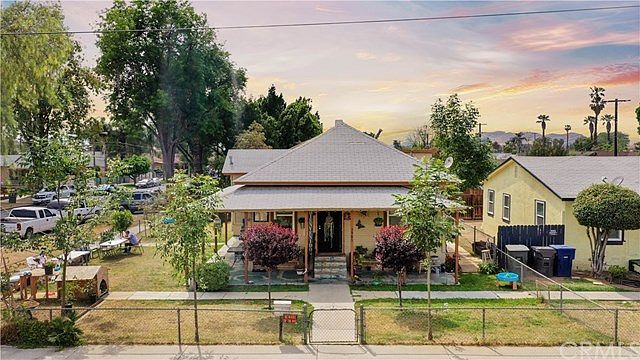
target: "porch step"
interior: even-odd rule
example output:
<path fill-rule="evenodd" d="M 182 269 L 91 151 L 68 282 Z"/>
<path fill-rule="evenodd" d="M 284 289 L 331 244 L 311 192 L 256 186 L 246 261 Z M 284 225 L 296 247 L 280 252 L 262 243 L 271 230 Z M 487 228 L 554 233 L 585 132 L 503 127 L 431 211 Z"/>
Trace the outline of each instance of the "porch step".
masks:
<path fill-rule="evenodd" d="M 316 256 L 314 263 L 315 275 L 315 279 L 346 280 L 348 276 L 346 258 L 346 256 Z"/>

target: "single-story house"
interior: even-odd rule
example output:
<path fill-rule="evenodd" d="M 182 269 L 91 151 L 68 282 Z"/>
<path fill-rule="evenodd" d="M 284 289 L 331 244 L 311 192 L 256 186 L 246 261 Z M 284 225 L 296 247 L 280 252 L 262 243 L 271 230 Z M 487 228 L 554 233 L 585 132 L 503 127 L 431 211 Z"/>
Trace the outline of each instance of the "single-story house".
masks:
<path fill-rule="evenodd" d="M 222 195 L 223 205 L 220 211 L 230 213 L 233 235 L 239 236 L 243 229 L 254 224 L 274 222 L 294 229 L 298 236 L 300 246 L 304 249 L 302 262 L 305 270 L 305 280 L 309 277 L 326 278 L 323 272 L 332 268 L 340 268 L 339 263 L 349 264 L 349 274 L 345 265 L 343 274 L 332 278 L 346 278 L 353 275 L 353 263 L 355 247 L 366 247 L 370 253 L 375 247 L 374 235 L 382 226 L 399 223 L 400 219 L 392 214 L 396 208 L 394 194 L 406 194 L 418 160 L 365 134 L 337 119 L 334 127 L 312 139 L 286 150 L 229 150 L 222 172 L 232 178 L 233 185 L 224 189 Z M 335 266 L 325 264 L 336 260 Z"/>
<path fill-rule="evenodd" d="M 618 183 L 640 193 L 640 157 L 596 157 L 580 156 L 546 157 L 512 156 L 489 175 L 483 186 L 485 199 L 482 230 L 491 235 L 497 235 L 499 226 L 556 224 L 564 225 L 565 244 L 576 247 L 576 257 L 573 264 L 575 270 L 590 270 L 590 246 L 585 227 L 579 224 L 573 214 L 573 202 L 580 191 L 593 184 L 604 181 Z M 640 259 L 640 230 L 632 231 L 614 231 L 610 236 L 606 252 L 606 264 L 611 265 L 628 266 L 629 259 Z"/>

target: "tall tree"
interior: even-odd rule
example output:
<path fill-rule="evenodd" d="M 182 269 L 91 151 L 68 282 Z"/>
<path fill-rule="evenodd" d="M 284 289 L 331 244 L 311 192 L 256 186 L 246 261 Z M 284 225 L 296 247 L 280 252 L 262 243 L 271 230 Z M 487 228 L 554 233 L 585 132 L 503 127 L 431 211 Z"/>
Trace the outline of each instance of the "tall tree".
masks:
<path fill-rule="evenodd" d="M 206 157 L 211 151 L 224 152 L 233 142 L 236 127 L 233 122 L 234 101 L 246 82 L 243 69 L 237 70 L 230 61 L 228 55 L 216 42 L 214 30 L 183 31 L 176 28 L 207 27 L 206 16 L 197 13 L 189 3 L 183 0 L 145 1 L 135 1 L 129 4 L 122 0 L 116 0 L 111 8 L 102 15 L 99 29 L 105 31 L 99 35 L 97 45 L 101 52 L 96 68 L 111 85 L 108 108 L 115 120 L 149 128 L 158 140 L 162 152 L 164 175 L 170 178 L 174 172 L 173 163 L 176 153 L 179 149 L 197 172 L 201 172 Z M 173 30 L 128 32 L 115 30 L 147 30 L 156 28 Z"/>
<path fill-rule="evenodd" d="M 638 123 L 638 126 L 637 131 L 640 136 L 640 106 L 639 106 L 635 109 L 636 119 Z"/>
<path fill-rule="evenodd" d="M 605 89 L 597 86 L 590 87 L 590 100 L 591 98 L 590 109 L 595 113 L 594 131 L 593 140 L 596 140 L 598 135 L 598 117 L 601 111 L 605 108 L 604 95 Z"/>
<path fill-rule="evenodd" d="M 322 125 L 319 120 L 320 118 L 318 112 L 312 113 L 311 99 L 301 97 L 287 106 L 280 116 L 279 131 L 280 138 L 279 145 L 280 148 L 290 148 L 298 144 L 316 136 L 322 133 Z"/>
<path fill-rule="evenodd" d="M 546 128 L 547 124 L 550 120 L 549 116 L 544 114 L 542 114 L 537 117 L 538 120 L 535 122 L 540 123 L 542 131 L 542 140 L 544 146 L 546 143 Z"/>
<path fill-rule="evenodd" d="M 1 104 L 3 143 L 12 143 L 18 138 L 29 147 L 36 139 L 45 138 L 64 129 L 77 135 L 81 134 L 92 106 L 90 98 L 91 93 L 96 93 L 101 84 L 91 70 L 82 66 L 83 61 L 79 44 L 68 34 L 61 33 L 42 36 L 23 36 L 5 35 L 1 36 L 2 67 Z M 1 15 L 2 32 L 13 33 L 36 32 L 66 32 L 63 15 L 59 4 L 16 2 L 3 9 Z M 11 145 L 4 145 L 5 150 L 11 149 Z"/>
<path fill-rule="evenodd" d="M 452 171 L 463 181 L 462 185 L 465 189 L 479 187 L 496 165 L 493 159 L 491 145 L 474 134 L 480 115 L 478 109 L 471 103 L 463 104 L 458 95 L 454 94 L 450 96 L 446 103 L 439 99 L 431 108 L 431 122 L 434 133 L 433 144 L 440 150 L 438 156 L 443 159 L 450 156 L 454 159 Z"/>
<path fill-rule="evenodd" d="M 614 116 L 610 114 L 604 114 L 602 118 L 602 124 L 606 126 L 606 130 L 607 142 L 611 144 L 611 133 L 612 123 L 614 120 Z"/>
<path fill-rule="evenodd" d="M 424 124 L 412 130 L 407 136 L 408 147 L 415 149 L 427 149 L 430 145 L 429 139 L 430 137 L 430 133 L 428 125 Z"/>
<path fill-rule="evenodd" d="M 248 128 L 242 132 L 237 136 L 236 141 L 234 148 L 239 149 L 270 149 L 271 147 L 266 144 L 266 139 L 263 126 L 256 122 L 253 122 Z"/>
<path fill-rule="evenodd" d="M 539 139 L 534 140 L 531 146 L 531 148 L 528 154 L 530 156 L 562 156 L 566 155 L 566 148 L 564 144 L 564 140 L 560 139 L 548 139 L 544 142 L 542 138 L 537 138 Z"/>
<path fill-rule="evenodd" d="M 596 118 L 593 116 L 590 115 L 584 118 L 584 124 L 588 126 L 590 134 L 590 140 L 593 141 L 595 140 L 595 134 L 594 136 Z"/>

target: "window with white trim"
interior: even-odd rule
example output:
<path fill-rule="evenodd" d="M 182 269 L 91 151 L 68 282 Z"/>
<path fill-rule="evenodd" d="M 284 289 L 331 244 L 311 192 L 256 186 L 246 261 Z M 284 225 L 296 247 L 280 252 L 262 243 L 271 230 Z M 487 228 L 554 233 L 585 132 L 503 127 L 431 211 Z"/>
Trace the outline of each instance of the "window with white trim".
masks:
<path fill-rule="evenodd" d="M 511 195 L 509 194 L 503 193 L 503 202 L 502 215 L 502 219 L 507 222 L 511 221 L 510 220 L 511 202 Z"/>
<path fill-rule="evenodd" d="M 293 212 L 276 212 L 274 222 L 286 228 L 292 229 L 293 227 L 294 220 L 293 216 Z"/>
<path fill-rule="evenodd" d="M 389 213 L 388 216 L 388 224 L 389 226 L 394 225 L 402 225 L 402 220 L 401 216 L 395 213 Z"/>
<path fill-rule="evenodd" d="M 268 222 L 269 216 L 268 217 L 268 212 L 254 212 L 253 215 L 253 221 L 256 222 Z"/>
<path fill-rule="evenodd" d="M 491 189 L 489 189 L 487 194 L 487 214 L 491 216 L 494 216 L 495 204 L 495 191 Z"/>
<path fill-rule="evenodd" d="M 607 241 L 607 245 L 622 245 L 624 242 L 624 231 L 620 230 L 612 230 L 609 232 L 609 236 Z"/>
<path fill-rule="evenodd" d="M 546 221 L 546 202 L 544 201 L 539 200 L 535 200 L 535 225 L 544 225 Z"/>

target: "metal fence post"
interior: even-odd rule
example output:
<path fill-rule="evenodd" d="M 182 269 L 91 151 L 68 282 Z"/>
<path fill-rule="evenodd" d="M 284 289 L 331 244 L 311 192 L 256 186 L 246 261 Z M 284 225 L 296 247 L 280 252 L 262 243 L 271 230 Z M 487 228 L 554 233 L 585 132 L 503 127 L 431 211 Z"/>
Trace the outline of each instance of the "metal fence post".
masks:
<path fill-rule="evenodd" d="M 473 228 L 473 237 L 474 243 L 477 242 L 476 231 L 476 225 L 474 225 Z"/>
<path fill-rule="evenodd" d="M 178 336 L 178 342 L 180 346 L 182 344 L 181 337 L 181 313 L 179 307 L 177 310 Z"/>
<path fill-rule="evenodd" d="M 564 288 L 560 287 L 560 310 L 562 314 L 563 308 L 563 289 Z"/>
<path fill-rule="evenodd" d="M 618 333 L 619 329 L 619 310 L 617 309 L 615 309 L 614 316 L 614 345 L 619 345 L 618 337 L 619 337 Z"/>
<path fill-rule="evenodd" d="M 53 310 L 51 309 L 49 309 L 49 320 L 52 321 L 53 315 Z"/>
<path fill-rule="evenodd" d="M 307 303 L 303 304 L 303 315 L 302 313 L 303 321 L 302 319 L 303 325 L 303 344 L 307 345 L 308 343 L 308 333 L 309 329 L 307 315 Z"/>
<path fill-rule="evenodd" d="M 483 344 L 485 343 L 486 335 L 486 308 L 483 307 L 482 310 L 482 340 Z"/>
<path fill-rule="evenodd" d="M 359 323 L 360 329 L 359 328 L 360 333 L 360 344 L 366 344 L 365 327 L 365 310 L 363 305 L 360 305 L 360 325 Z"/>

